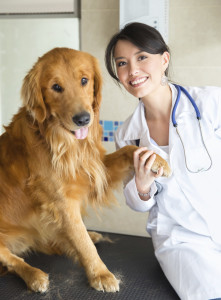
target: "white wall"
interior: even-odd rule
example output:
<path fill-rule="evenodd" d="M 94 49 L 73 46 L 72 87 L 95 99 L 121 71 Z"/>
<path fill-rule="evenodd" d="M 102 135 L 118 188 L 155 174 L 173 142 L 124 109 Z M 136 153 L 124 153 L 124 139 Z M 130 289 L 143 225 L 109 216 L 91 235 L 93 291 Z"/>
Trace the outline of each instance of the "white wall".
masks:
<path fill-rule="evenodd" d="M 20 98 L 20 91 L 23 79 L 32 66 L 37 60 L 37 58 L 54 47 L 68 47 L 76 49 L 79 49 L 79 19 L 75 18 L 34 18 L 21 17 L 17 18 L 0 18 L 0 133 L 4 132 L 3 131 L 2 125 L 7 125 L 10 121 L 14 113 L 16 113 L 21 103 Z"/>

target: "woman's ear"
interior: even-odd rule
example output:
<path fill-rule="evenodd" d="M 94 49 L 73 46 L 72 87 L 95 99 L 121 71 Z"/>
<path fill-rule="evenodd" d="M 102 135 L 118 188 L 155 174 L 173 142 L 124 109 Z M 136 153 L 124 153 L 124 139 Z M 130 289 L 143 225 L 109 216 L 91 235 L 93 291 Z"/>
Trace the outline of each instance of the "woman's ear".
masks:
<path fill-rule="evenodd" d="M 38 61 L 34 66 L 29 72 L 24 79 L 21 91 L 21 96 L 23 100 L 23 104 L 31 114 L 32 115 L 34 119 L 41 123 L 46 119 L 46 109 L 40 85 L 40 67 Z"/>
<path fill-rule="evenodd" d="M 165 51 L 162 55 L 163 72 L 164 71 L 165 72 L 169 65 L 170 57 L 170 56 L 169 52 Z"/>

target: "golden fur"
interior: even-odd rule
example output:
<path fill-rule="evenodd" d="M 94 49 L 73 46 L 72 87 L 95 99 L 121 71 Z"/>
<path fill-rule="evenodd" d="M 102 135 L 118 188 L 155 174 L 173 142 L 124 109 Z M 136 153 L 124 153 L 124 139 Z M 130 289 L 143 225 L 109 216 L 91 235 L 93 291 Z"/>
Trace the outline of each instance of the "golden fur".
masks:
<path fill-rule="evenodd" d="M 102 236 L 94 232 L 87 232 L 82 218 L 88 203 L 98 206 L 102 204 L 109 204 L 111 196 L 111 189 L 124 179 L 133 165 L 133 153 L 136 146 L 127 146 L 109 155 L 105 155 L 105 151 L 101 143 L 102 130 L 99 124 L 99 109 L 101 101 L 101 92 L 102 80 L 96 59 L 87 53 L 65 48 L 55 48 L 40 58 L 27 75 L 24 80 L 21 93 L 23 101 L 23 105 L 13 119 L 10 125 L 5 127 L 5 131 L 0 139 L 0 262 L 10 271 L 17 273 L 26 283 L 31 290 L 44 293 L 48 288 L 49 283 L 48 276 L 44 272 L 29 265 L 20 257 L 30 250 L 40 251 L 49 254 L 64 254 L 75 260 L 79 260 L 86 272 L 90 285 L 96 289 L 114 292 L 119 290 L 119 282 L 103 263 L 99 257 L 93 242 L 101 240 Z M 88 135 L 83 139 L 76 138 L 76 132 L 82 127 L 88 128 Z M 76 116 L 85 116 L 85 111 L 88 118 L 86 125 L 77 124 L 74 120 Z M 161 165 L 166 163 L 160 158 L 155 162 Z"/>

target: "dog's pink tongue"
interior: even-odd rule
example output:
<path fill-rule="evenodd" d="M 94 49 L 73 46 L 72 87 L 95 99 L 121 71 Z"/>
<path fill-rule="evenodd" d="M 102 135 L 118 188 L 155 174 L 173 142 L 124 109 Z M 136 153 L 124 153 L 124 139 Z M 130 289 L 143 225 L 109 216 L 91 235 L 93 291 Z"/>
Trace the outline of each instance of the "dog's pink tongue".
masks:
<path fill-rule="evenodd" d="M 77 130 L 75 130 L 75 137 L 78 139 L 85 139 L 87 137 L 88 133 L 88 127 L 83 127 L 85 128 L 81 128 Z"/>

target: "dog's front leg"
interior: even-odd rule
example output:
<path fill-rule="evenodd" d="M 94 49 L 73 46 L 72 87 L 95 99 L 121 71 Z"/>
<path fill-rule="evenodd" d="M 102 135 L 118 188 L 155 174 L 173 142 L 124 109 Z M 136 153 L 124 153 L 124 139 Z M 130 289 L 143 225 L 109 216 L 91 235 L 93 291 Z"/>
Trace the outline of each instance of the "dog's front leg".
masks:
<path fill-rule="evenodd" d="M 71 254 L 75 252 L 73 250 L 67 248 L 72 245 L 77 253 L 78 257 L 86 272 L 90 285 L 97 290 L 102 291 L 110 292 L 114 292 L 119 291 L 119 282 L 111 272 L 107 268 L 98 255 L 97 250 L 92 241 L 90 237 L 82 220 L 80 210 L 80 205 L 77 200 L 70 199 L 66 203 L 63 216 L 63 223 L 65 235 L 67 235 L 68 242 L 66 248 L 66 252 L 69 256 L 73 256 L 72 259 L 75 259 L 75 255 Z"/>
<path fill-rule="evenodd" d="M 107 169 L 107 170 L 109 177 L 109 184 L 111 187 L 115 187 L 115 183 L 116 184 L 120 182 L 126 178 L 131 170 L 133 170 L 134 163 L 133 162 L 134 150 L 135 152 L 138 148 L 138 147 L 134 145 L 128 145 L 124 147 L 123 147 L 116 151 L 105 156 L 104 159 L 104 163 Z M 153 172 L 157 172 L 161 166 L 164 169 L 163 176 L 167 177 L 169 176 L 171 172 L 170 168 L 168 164 L 163 158 L 156 154 L 156 158 L 152 166 L 152 170 Z"/>
<path fill-rule="evenodd" d="M 40 292 L 42 293 L 46 292 L 49 286 L 49 282 L 48 275 L 39 269 L 30 266 L 29 264 L 25 263 L 23 259 L 17 256 L 10 252 L 10 250 L 5 246 L 3 242 L 0 241 L 0 261 L 10 272 L 14 272 L 22 278 L 26 283 L 29 289 L 36 292 Z"/>

